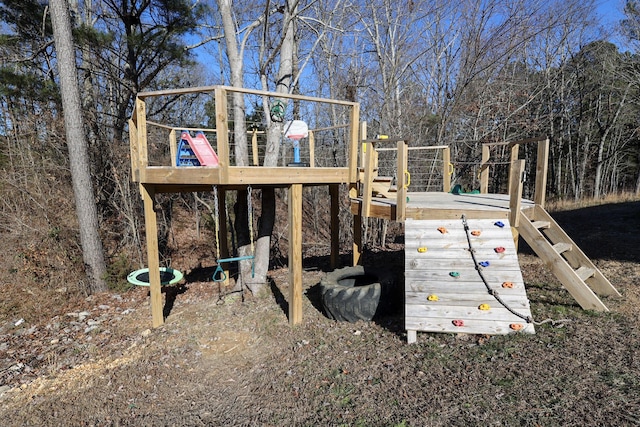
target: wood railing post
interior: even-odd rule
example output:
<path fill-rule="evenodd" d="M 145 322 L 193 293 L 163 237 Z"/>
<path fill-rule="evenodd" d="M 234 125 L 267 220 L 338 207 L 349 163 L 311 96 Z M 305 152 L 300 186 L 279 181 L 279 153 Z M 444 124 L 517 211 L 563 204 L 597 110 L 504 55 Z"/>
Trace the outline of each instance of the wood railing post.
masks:
<path fill-rule="evenodd" d="M 396 198 L 396 221 L 404 223 L 407 200 L 408 187 L 410 183 L 410 177 L 408 169 L 408 145 L 407 141 L 397 141 L 397 169 L 396 173 L 398 184 Z"/>
<path fill-rule="evenodd" d="M 449 147 L 445 147 L 442 154 L 443 162 L 443 191 L 447 193 L 451 191 L 451 176 L 453 173 L 453 166 L 451 162 L 451 156 Z"/>
<path fill-rule="evenodd" d="M 520 143 L 515 143 L 511 144 L 510 153 L 510 164 L 508 182 L 508 194 L 511 194 L 511 188 L 513 170 L 514 164 L 518 162 L 519 150 Z"/>
<path fill-rule="evenodd" d="M 217 154 L 218 152 L 219 161 L 220 177 L 221 183 L 225 184 L 229 182 L 228 169 L 230 164 L 229 151 L 229 138 L 227 102 L 227 91 L 221 87 L 216 87 L 215 92 L 216 126 Z"/>
<path fill-rule="evenodd" d="M 178 163 L 177 162 L 178 153 L 177 152 L 177 143 L 176 132 L 180 132 L 176 129 L 172 129 L 169 134 L 170 151 L 171 165 L 172 167 L 176 167 Z"/>
<path fill-rule="evenodd" d="M 509 209 L 510 207 L 509 216 L 509 220 L 515 245 L 517 251 L 519 234 L 517 230 L 519 223 L 522 199 L 523 181 L 523 177 L 525 164 L 525 160 L 518 160 L 512 164 L 511 178 L 509 186 L 512 191 L 509 194 L 510 198 Z"/>
<path fill-rule="evenodd" d="M 534 200 L 535 204 L 544 207 L 546 200 L 546 191 L 548 167 L 549 143 L 549 138 L 539 142 L 538 143 L 536 170 Z"/>
<path fill-rule="evenodd" d="M 315 138 L 314 133 L 313 131 L 309 131 L 308 136 L 308 140 L 310 156 L 310 167 L 315 167 Z"/>
<path fill-rule="evenodd" d="M 369 217 L 370 213 L 372 197 L 372 190 L 374 174 L 375 154 L 375 143 L 371 141 L 369 142 L 365 142 L 366 151 L 365 155 L 364 178 L 362 193 L 362 204 L 361 215 L 364 217 Z"/>
<path fill-rule="evenodd" d="M 489 171 L 489 167 L 488 163 L 490 159 L 490 147 L 484 143 L 482 146 L 482 154 L 480 170 L 480 193 L 484 194 L 488 193 Z"/>
<path fill-rule="evenodd" d="M 252 145 L 252 152 L 253 162 L 254 166 L 259 166 L 259 155 L 257 137 L 257 129 L 254 129 L 252 133 L 252 139 L 251 137 Z"/>

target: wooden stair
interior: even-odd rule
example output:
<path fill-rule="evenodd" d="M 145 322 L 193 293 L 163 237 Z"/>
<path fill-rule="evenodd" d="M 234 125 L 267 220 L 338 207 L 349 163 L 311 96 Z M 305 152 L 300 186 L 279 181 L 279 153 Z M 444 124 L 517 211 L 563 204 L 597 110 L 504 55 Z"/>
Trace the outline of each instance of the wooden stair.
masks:
<path fill-rule="evenodd" d="M 537 204 L 534 208 L 522 211 L 521 210 L 517 230 L 527 243 L 544 262 L 583 309 L 589 309 L 599 311 L 609 311 L 598 296 L 621 296 L 618 292 L 600 271 L 555 221 L 544 208 Z"/>

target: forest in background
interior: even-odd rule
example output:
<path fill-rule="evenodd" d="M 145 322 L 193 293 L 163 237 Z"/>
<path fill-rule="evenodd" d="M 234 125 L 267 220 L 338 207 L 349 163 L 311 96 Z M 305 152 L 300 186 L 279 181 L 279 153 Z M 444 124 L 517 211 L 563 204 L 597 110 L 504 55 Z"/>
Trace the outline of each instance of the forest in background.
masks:
<path fill-rule="evenodd" d="M 359 1 L 287 1 L 283 3 L 238 1 L 140 0 L 70 1 L 79 85 L 94 191 L 111 284 L 121 281 L 126 273 L 144 262 L 142 208 L 137 186 L 131 184 L 127 122 L 136 93 L 149 90 L 231 83 L 233 77 L 225 44 L 223 11 L 229 8 L 244 64 L 241 80 L 246 87 L 278 89 L 283 25 L 294 25 L 293 71 L 286 91 L 359 102 L 370 133 L 410 136 L 412 146 L 450 145 L 458 182 L 472 186 L 482 142 L 513 141 L 545 134 L 550 138 L 549 197 L 560 199 L 598 198 L 626 191 L 640 194 L 640 137 L 638 133 L 640 98 L 640 5 L 635 0 L 625 3 L 625 17 L 614 29 L 600 26 L 594 1 L 489 0 L 485 1 L 411 1 L 401 6 L 391 0 Z M 68 280 L 68 271 L 83 270 L 62 110 L 58 70 L 48 2 L 35 0 L 11 0 L 0 3 L 0 72 L 0 189 L 2 196 L 0 231 L 5 242 L 2 259 L 11 279 L 44 284 Z M 197 112 L 204 127 L 212 117 L 211 106 L 196 98 L 157 105 L 149 112 L 149 120 L 174 123 Z M 173 206 L 197 207 L 197 195 L 179 195 L 161 199 L 161 239 L 168 239 Z M 247 119 L 259 123 L 264 119 L 259 112 Z M 534 153 L 522 153 L 529 165 Z M 79 278 L 78 289 L 86 288 Z"/>

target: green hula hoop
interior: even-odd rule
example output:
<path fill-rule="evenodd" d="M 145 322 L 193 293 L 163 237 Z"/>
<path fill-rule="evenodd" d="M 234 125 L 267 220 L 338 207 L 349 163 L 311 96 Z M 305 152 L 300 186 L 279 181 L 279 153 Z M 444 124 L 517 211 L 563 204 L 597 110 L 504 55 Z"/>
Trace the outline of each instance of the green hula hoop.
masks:
<path fill-rule="evenodd" d="M 173 269 L 169 267 L 160 267 L 160 273 L 161 285 L 173 285 L 183 279 L 183 274 L 178 270 Z M 131 272 L 127 277 L 127 281 L 132 284 L 138 286 L 150 286 L 149 279 L 149 269 L 147 268 L 142 269 Z"/>

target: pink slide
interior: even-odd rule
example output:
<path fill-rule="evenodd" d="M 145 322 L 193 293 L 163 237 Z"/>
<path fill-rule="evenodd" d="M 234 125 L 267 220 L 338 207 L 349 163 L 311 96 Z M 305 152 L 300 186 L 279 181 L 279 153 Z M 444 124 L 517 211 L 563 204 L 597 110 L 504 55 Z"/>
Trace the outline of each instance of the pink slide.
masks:
<path fill-rule="evenodd" d="M 217 155 L 209 143 L 205 135 L 201 132 L 197 132 L 196 136 L 192 138 L 188 132 L 183 131 L 181 135 L 181 139 L 187 142 L 200 163 L 201 166 L 212 166 L 214 167 L 219 166 L 219 160 Z"/>

